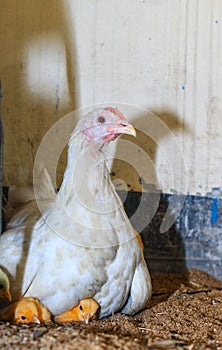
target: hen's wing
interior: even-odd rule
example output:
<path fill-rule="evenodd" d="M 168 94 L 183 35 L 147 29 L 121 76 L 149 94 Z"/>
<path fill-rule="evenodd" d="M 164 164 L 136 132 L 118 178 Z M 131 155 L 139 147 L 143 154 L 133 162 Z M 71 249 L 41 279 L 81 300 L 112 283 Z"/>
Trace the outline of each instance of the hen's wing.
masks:
<path fill-rule="evenodd" d="M 7 230 L 0 236 L 0 264 L 7 273 L 10 283 L 12 296 L 14 300 L 22 296 L 29 287 L 37 273 L 41 255 L 41 235 L 36 235 L 35 227 L 41 217 L 42 213 L 49 207 L 56 196 L 50 177 L 46 169 L 41 165 L 35 168 L 35 191 L 32 184 L 24 187 L 18 187 L 12 186 L 9 191 L 9 197 L 5 212 L 5 216 L 7 223 Z M 39 209 L 41 207 L 41 213 Z"/>
<path fill-rule="evenodd" d="M 13 229 L 9 230 L 1 236 L 0 243 L 0 253 L 1 259 L 0 263 L 6 272 L 9 279 L 11 290 L 12 299 L 14 300 L 22 296 L 24 292 L 24 275 L 28 259 L 30 260 L 29 253 L 31 229 L 27 227 L 25 228 L 20 227 L 20 229 Z M 37 256 L 32 256 L 33 262 L 30 267 L 29 277 L 27 283 L 27 287 L 32 281 L 37 271 L 38 265 L 34 263 L 37 262 Z"/>

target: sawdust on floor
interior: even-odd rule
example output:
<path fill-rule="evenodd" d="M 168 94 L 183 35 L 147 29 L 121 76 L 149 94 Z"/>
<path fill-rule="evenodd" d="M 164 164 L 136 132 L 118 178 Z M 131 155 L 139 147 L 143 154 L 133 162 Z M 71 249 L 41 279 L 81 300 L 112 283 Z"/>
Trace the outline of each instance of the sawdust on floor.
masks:
<path fill-rule="evenodd" d="M 137 350 L 142 349 L 185 349 L 189 350 L 222 349 L 222 282 L 215 279 L 204 272 L 192 269 L 181 275 L 157 274 L 152 274 L 153 288 L 153 295 L 146 309 L 133 317 L 117 314 L 105 319 L 90 322 L 88 325 L 83 323 L 71 323 L 59 325 L 54 324 L 42 325 L 16 325 L 0 322 L 0 349 L 58 349 L 73 350 L 82 349 L 90 350 L 133 349 Z"/>

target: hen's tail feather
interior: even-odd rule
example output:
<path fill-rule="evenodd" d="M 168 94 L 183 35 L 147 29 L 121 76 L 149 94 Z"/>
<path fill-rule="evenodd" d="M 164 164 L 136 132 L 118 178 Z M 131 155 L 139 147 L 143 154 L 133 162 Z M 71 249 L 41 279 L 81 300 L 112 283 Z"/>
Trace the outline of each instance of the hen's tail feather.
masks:
<path fill-rule="evenodd" d="M 33 176 L 34 188 L 34 192 L 36 197 L 41 200 L 48 199 L 54 199 L 56 195 L 56 191 L 53 185 L 52 180 L 47 170 L 42 163 L 34 166 Z"/>
<path fill-rule="evenodd" d="M 23 208 L 26 203 L 34 202 L 44 200 L 52 200 L 55 198 L 56 194 L 55 190 L 53 186 L 52 181 L 48 172 L 44 166 L 42 164 L 35 166 L 35 170 L 33 173 L 33 180 L 31 185 L 30 183 L 29 176 L 27 172 L 21 172 L 24 176 L 22 180 L 18 182 L 24 185 L 18 187 L 14 186 L 9 187 L 7 204 L 4 211 L 4 218 L 6 223 L 8 223 L 12 217 L 16 214 Z"/>

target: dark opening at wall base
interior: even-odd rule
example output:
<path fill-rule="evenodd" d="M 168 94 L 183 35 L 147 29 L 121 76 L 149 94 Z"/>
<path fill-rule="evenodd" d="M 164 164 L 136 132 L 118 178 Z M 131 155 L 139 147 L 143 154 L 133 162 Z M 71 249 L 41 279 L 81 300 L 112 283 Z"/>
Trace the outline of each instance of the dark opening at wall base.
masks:
<path fill-rule="evenodd" d="M 175 199 L 178 195 L 178 202 L 180 202 L 180 195 L 160 194 L 158 206 L 156 203 L 156 193 L 148 193 L 128 192 L 124 205 L 128 216 L 132 218 L 136 211 L 138 211 L 138 217 L 141 217 L 141 221 L 147 217 L 149 222 L 141 233 L 144 244 L 144 253 L 148 266 L 152 272 L 180 273 L 191 267 L 200 269 L 205 271 L 222 281 L 222 199 L 210 197 L 196 196 L 186 195 L 183 200 L 183 204 L 180 213 L 175 207 L 175 212 L 171 213 L 175 216 L 172 226 L 166 231 L 161 233 L 160 228 L 168 207 L 172 200 L 176 203 Z M 154 202 L 157 207 L 152 219 L 150 219 L 150 208 L 153 213 L 153 206 Z M 145 204 L 141 205 L 141 200 L 142 196 Z M 125 197 L 123 193 L 119 193 L 121 197 Z"/>

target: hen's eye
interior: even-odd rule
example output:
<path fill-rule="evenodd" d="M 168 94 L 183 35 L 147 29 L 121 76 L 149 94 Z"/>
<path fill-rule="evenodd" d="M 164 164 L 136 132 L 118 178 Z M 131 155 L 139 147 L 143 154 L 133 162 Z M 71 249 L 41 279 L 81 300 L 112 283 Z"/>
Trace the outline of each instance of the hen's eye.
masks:
<path fill-rule="evenodd" d="M 102 124 L 103 123 L 106 121 L 105 118 L 106 117 L 100 116 L 98 118 L 98 122 Z"/>

